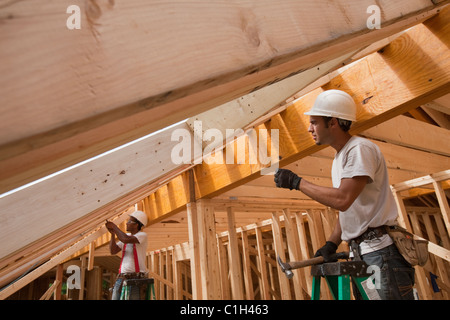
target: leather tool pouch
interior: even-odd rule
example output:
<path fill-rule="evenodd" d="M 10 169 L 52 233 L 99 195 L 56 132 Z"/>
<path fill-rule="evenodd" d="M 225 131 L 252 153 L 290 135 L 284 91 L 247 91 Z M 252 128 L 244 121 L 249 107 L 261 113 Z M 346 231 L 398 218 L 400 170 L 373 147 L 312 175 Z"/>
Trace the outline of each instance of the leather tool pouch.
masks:
<path fill-rule="evenodd" d="M 399 226 L 388 226 L 387 231 L 389 235 L 393 240 L 396 246 L 400 253 L 405 259 L 409 263 L 413 266 L 417 265 L 421 266 L 425 265 L 428 259 L 428 241 L 423 239 L 419 239 L 405 229 Z"/>

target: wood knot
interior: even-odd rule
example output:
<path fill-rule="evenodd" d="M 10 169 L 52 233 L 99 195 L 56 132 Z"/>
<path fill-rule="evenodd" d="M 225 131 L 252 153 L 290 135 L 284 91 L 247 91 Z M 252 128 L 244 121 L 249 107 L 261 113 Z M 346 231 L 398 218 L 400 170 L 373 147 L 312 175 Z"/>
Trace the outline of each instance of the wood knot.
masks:
<path fill-rule="evenodd" d="M 241 14 L 241 29 L 243 30 L 244 34 L 248 40 L 251 45 L 256 47 L 260 46 L 261 42 L 258 29 L 255 25 L 256 18 L 255 17 L 253 13 L 249 11 L 248 11 L 244 13 L 246 14 Z"/>
<path fill-rule="evenodd" d="M 86 6 L 86 15 L 88 20 L 92 22 L 93 21 L 99 19 L 102 13 L 100 6 L 98 5 L 97 0 L 88 0 Z"/>

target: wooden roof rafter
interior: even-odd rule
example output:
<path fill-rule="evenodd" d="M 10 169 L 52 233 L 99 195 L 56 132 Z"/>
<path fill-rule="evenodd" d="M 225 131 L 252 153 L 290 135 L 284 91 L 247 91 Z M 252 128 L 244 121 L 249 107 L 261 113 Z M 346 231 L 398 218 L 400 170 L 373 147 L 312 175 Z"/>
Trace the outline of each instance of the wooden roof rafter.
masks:
<path fill-rule="evenodd" d="M 142 190 L 139 192 L 140 196 L 136 194 L 134 194 L 134 196 L 128 198 L 129 203 L 131 203 L 132 199 L 136 200 L 140 197 L 146 193 L 144 192 L 151 192 L 148 190 L 153 190 L 151 189 L 157 187 L 157 183 L 152 186 L 152 188 L 147 188 L 147 191 L 142 191 Z M 437 92 L 436 94 L 436 87 L 433 88 L 428 88 L 432 91 L 435 90 L 431 95 L 432 96 L 438 96 Z M 157 215 L 152 218 L 155 218 L 155 221 L 157 221 L 161 219 L 161 216 L 157 216 Z M 181 183 L 185 183 L 182 180 L 177 182 Z M 117 202 L 123 202 L 123 199 L 121 199 Z M 102 210 L 102 208 L 101 208 L 97 211 L 101 212 Z M 424 100 L 425 102 L 425 98 L 423 98 Z M 162 183 L 161 181 L 158 183 Z M 184 200 L 181 201 L 181 202 L 182 203 Z M 176 180 L 179 176 L 175 179 Z M 223 190 L 224 189 L 220 190 L 223 191 Z"/>
<path fill-rule="evenodd" d="M 57 171 L 167 126 L 307 69 L 371 44 L 417 24 L 435 14 L 448 0 L 437 1 L 407 0 L 379 3 L 383 15 L 380 29 L 367 29 L 367 7 L 373 4 L 372 0 L 332 1 L 293 1 L 249 5 L 245 2 L 222 3 L 219 10 L 212 2 L 188 3 L 147 3 L 143 6 L 143 0 L 133 0 L 126 3 L 101 3 L 93 11 L 91 2 L 80 4 L 84 27 L 76 31 L 67 30 L 64 24 L 67 14 L 57 3 L 49 3 L 44 6 L 33 2 L 13 2 L 0 9 L 8 17 L 0 32 L 0 40 L 3 44 L 1 73 L 0 94 L 7 110 L 1 120 L 0 151 L 0 192 L 4 192 Z M 207 45 L 218 35 L 225 35 L 211 47 Z M 125 45 L 117 45 L 117 39 L 132 39 Z M 33 40 L 36 34 L 42 35 L 38 47 Z M 186 35 L 182 41 L 171 41 L 181 34 Z M 20 48 L 24 54 L 18 55 L 14 48 Z M 324 23 L 319 29 L 317 21 Z M 50 87 L 53 94 L 47 94 Z"/>
<path fill-rule="evenodd" d="M 12 196 L 0 199 L 3 207 L 14 206 L 17 201 L 22 201 L 23 214 L 13 219 L 21 219 L 25 221 L 31 221 L 28 215 L 32 215 L 32 220 L 39 216 L 41 221 L 45 218 L 33 204 L 35 196 L 42 189 L 46 190 L 46 197 L 59 199 L 61 191 L 69 187 L 64 192 L 64 198 L 47 205 L 45 209 L 45 215 L 60 216 L 56 213 L 63 209 L 67 211 L 62 220 L 58 217 L 52 221 L 52 229 L 57 230 L 64 225 L 69 226 L 71 222 L 81 218 L 88 213 L 109 210 L 110 206 L 108 203 L 121 197 L 121 203 L 127 203 L 114 211 L 117 212 L 132 204 L 134 199 L 146 193 L 150 193 L 171 177 L 170 171 L 179 172 L 188 169 L 189 165 L 182 167 L 173 166 L 166 158 L 172 146 L 168 144 L 170 132 L 165 131 L 141 142 L 134 144 L 134 148 L 128 148 L 123 151 L 116 151 L 113 156 L 104 156 L 100 161 L 93 161 L 88 165 L 83 165 L 42 183 L 36 186 L 31 187 Z M 283 91 L 276 98 L 272 98 L 259 113 L 265 112 L 268 108 L 286 98 L 301 87 L 306 85 L 315 78 L 331 70 L 350 57 L 351 53 L 325 63 L 312 70 L 307 70 L 297 76 L 274 84 L 278 92 Z M 26 234 L 33 237 L 28 239 L 24 242 L 32 242 L 48 234 L 50 230 L 43 227 L 38 233 Z M 254 92 L 249 99 L 257 99 L 254 103 L 267 100 L 260 97 L 261 92 Z M 149 149 L 153 149 L 155 153 L 143 157 L 139 149 Z M 133 176 L 131 168 L 144 168 L 149 166 L 144 176 L 135 170 Z M 124 196 L 124 192 L 137 191 L 129 196 Z M 185 124 L 179 124 L 176 128 L 186 128 Z M 114 164 L 113 168 L 104 165 L 104 163 Z M 30 200 L 30 211 L 25 203 Z M 291 85 L 303 78 L 297 86 Z M 16 242 L 22 245 L 23 241 L 17 238 Z M 80 176 L 86 177 L 81 181 L 77 181 Z M 4 248 L 2 249 L 10 252 L 14 249 Z M 150 179 L 156 179 L 149 184 Z M 15 225 L 21 225 L 18 220 Z M 253 117 L 257 117 L 258 113 L 255 113 Z M 164 178 L 157 179 L 158 175 Z M 230 122 L 222 126 L 226 127 Z M 426 16 L 433 13 L 428 12 Z M 271 95 L 270 91 L 267 95 Z M 156 167 L 153 163 L 157 163 Z M 59 224 L 55 224 L 57 220 Z"/>
<path fill-rule="evenodd" d="M 446 33 L 450 26 L 445 22 L 449 15 L 449 10 L 445 10 L 439 16 L 409 30 L 386 47 L 383 53 L 374 53 L 341 74 L 322 87 L 304 96 L 280 114 L 273 117 L 260 128 L 276 128 L 280 130 L 280 154 L 282 158 L 280 165 L 284 165 L 319 150 L 307 133 L 307 118 L 302 114 L 311 106 L 314 99 L 321 90 L 337 88 L 350 92 L 358 103 L 358 121 L 352 129 L 352 133 L 356 134 L 415 108 L 419 104 L 439 97 L 449 92 L 450 88 L 446 71 L 450 69 L 448 53 L 448 43 L 450 39 Z M 239 184 L 247 182 L 256 176 L 263 166 L 237 165 L 217 165 L 209 165 L 202 163 L 194 168 L 197 184 L 196 194 L 200 198 L 213 196 Z M 157 222 L 163 216 L 180 208 L 170 207 L 170 211 L 157 213 L 156 207 L 150 207 L 152 216 Z M 182 179 L 181 175 L 171 181 L 173 188 L 181 183 L 176 179 Z M 417 70 L 417 65 L 422 65 L 428 67 Z M 432 71 L 429 66 L 436 67 Z M 210 180 L 214 176 L 214 184 Z M 424 57 L 429 63 L 423 62 Z M 156 193 L 165 191 L 159 189 Z M 440 47 L 442 51 L 435 50 Z M 169 195 L 165 194 L 162 198 Z"/>

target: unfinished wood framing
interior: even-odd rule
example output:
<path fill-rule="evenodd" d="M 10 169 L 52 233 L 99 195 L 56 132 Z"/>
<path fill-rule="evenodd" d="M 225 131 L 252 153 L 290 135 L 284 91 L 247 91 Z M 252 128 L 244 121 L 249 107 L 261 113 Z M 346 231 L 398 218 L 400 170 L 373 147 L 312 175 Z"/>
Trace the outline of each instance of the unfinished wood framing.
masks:
<path fill-rule="evenodd" d="M 447 198 L 439 197 L 442 193 L 442 182 L 450 179 L 450 170 L 444 171 L 401 183 L 392 186 L 392 190 L 395 196 L 399 210 L 400 223 L 411 232 L 422 238 L 429 240 L 428 249 L 430 253 L 430 258 L 426 265 L 422 268 L 416 267 L 418 283 L 418 290 L 425 299 L 448 299 L 450 294 L 448 290 L 449 278 L 448 270 L 450 269 L 450 243 L 449 239 L 450 231 L 448 223 L 450 214 L 448 207 L 448 202 Z M 439 203 L 439 207 L 435 208 L 425 207 L 406 207 L 402 195 L 410 189 L 427 186 L 432 185 L 437 195 Z M 432 290 L 428 284 L 432 282 L 431 273 L 437 276 L 441 283 L 441 292 L 437 293 Z"/>
<path fill-rule="evenodd" d="M 386 158 L 392 191 L 399 210 L 399 223 L 421 238 L 429 240 L 430 259 L 424 267 L 416 267 L 416 288 L 422 300 L 450 300 L 450 146 L 448 142 L 450 121 L 450 1 L 405 0 L 379 3 L 382 14 L 381 29 L 367 29 L 367 7 L 374 1 L 292 1 L 265 3 L 240 1 L 219 4 L 210 2 L 163 4 L 131 0 L 127 2 L 76 1 L 82 9 L 83 28 L 75 33 L 56 26 L 65 16 L 54 3 L 41 4 L 20 0 L 0 7 L 0 17 L 7 17 L 0 31 L 0 58 L 5 62 L 0 68 L 0 93 L 5 111 L 0 121 L 0 194 L 64 168 L 62 173 L 0 197 L 0 299 L 111 299 L 102 284 L 114 285 L 119 256 L 111 256 L 107 247 L 110 238 L 103 222 L 112 218 L 122 229 L 129 212 L 138 208 L 148 215 L 149 248 L 146 262 L 155 285 L 155 298 L 161 300 L 239 299 L 256 300 L 309 300 L 312 289 L 310 268 L 296 269 L 290 281 L 277 265 L 277 257 L 290 261 L 310 259 L 331 234 L 339 214 L 317 203 L 301 193 L 274 187 L 273 176 L 263 174 L 280 166 L 291 170 L 321 186 L 329 186 L 333 149 L 315 145 L 308 132 L 309 118 L 304 115 L 321 91 L 338 88 L 351 94 L 357 105 L 357 119 L 350 132 L 374 141 Z M 172 152 L 179 142 L 173 139 L 174 132 L 183 132 L 191 152 L 185 163 L 173 163 Z M 69 264 L 79 267 L 81 288 L 61 291 Z M 70 168 L 75 163 L 118 146 L 123 147 Z M 322 280 L 321 299 L 333 299 Z M 213 141 L 204 138 L 209 129 L 218 134 Z M 267 146 L 266 163 L 257 149 Z M 171 41 L 170 36 L 184 35 L 180 41 Z M 337 251 L 349 251 L 344 241 Z M 117 46 L 118 35 L 126 45 Z M 141 140 L 123 144 L 153 132 Z M 57 40 L 58 47 L 47 46 Z M 154 35 L 155 28 L 165 31 Z M 197 23 L 187 23 L 188 16 Z"/>
<path fill-rule="evenodd" d="M 352 129 L 353 134 L 359 133 L 416 107 L 421 102 L 441 96 L 450 90 L 450 81 L 449 74 L 442 71 L 450 69 L 450 57 L 448 49 L 449 35 L 446 30 L 450 25 L 446 19 L 450 17 L 450 11 L 446 10 L 439 15 L 409 30 L 397 38 L 380 53 L 375 53 L 356 63 L 322 87 L 312 91 L 296 101 L 290 106 L 261 125 L 255 127 L 255 131 L 277 129 L 279 133 L 279 155 L 283 157 L 278 165 L 285 166 L 324 148 L 316 146 L 307 130 L 309 118 L 302 114 L 310 108 L 315 98 L 322 90 L 337 88 L 344 89 L 352 93 L 358 107 L 358 120 Z M 214 164 L 203 163 L 194 167 L 196 182 L 196 198 L 212 197 L 261 176 L 261 170 L 268 166 L 261 163 L 253 164 L 226 164 L 226 149 L 223 153 L 223 164 Z M 181 209 L 186 205 L 183 189 L 183 174 L 170 181 L 166 188 L 160 188 L 150 196 L 152 218 L 158 220 L 163 219 L 165 215 Z M 419 70 L 413 67 L 423 63 L 423 55 L 431 59 L 427 67 Z M 165 207 L 157 203 L 158 199 L 170 199 Z M 408 79 L 410 86 L 416 88 L 411 92 L 401 79 Z M 433 79 L 434 80 L 425 82 L 420 79 Z M 249 150 L 244 159 L 249 159 Z M 417 56 L 418 51 L 424 53 Z M 409 74 L 413 69 L 415 74 Z M 168 188 L 174 192 L 168 193 Z"/>
<path fill-rule="evenodd" d="M 382 29 L 367 29 L 367 7 L 373 4 L 372 0 L 334 1 L 289 1 L 282 3 L 248 4 L 244 1 L 217 4 L 205 1 L 194 4 L 181 1 L 174 3 L 147 3 L 143 6 L 143 0 L 133 0 L 126 3 L 104 3 L 75 1 L 82 9 L 83 28 L 72 33 L 64 25 L 68 14 L 56 3 L 41 4 L 28 1 L 11 3 L 1 9 L 4 16 L 8 16 L 0 34 L 0 40 L 6 50 L 1 51 L 2 68 L 0 88 L 6 109 L 0 126 L 5 134 L 0 135 L 1 171 L 4 179 L 15 177 L 7 184 L 15 186 L 50 173 L 204 111 L 328 60 L 368 45 L 413 26 L 433 14 L 448 1 L 405 0 L 380 4 L 383 13 Z M 127 39 L 126 45 L 118 45 L 117 39 Z M 35 40 L 36 33 L 40 36 L 37 47 Z M 41 81 L 33 81 L 39 75 Z M 3 184 L 2 191 L 9 186 Z M 22 117 L 15 117 L 18 111 Z M 25 170 L 28 174 L 19 176 Z"/>
<path fill-rule="evenodd" d="M 219 269 L 230 277 L 221 277 L 222 294 L 229 299 L 236 297 L 244 297 L 250 299 L 287 299 L 306 300 L 310 299 L 311 287 L 311 277 L 307 269 L 294 270 L 295 276 L 291 281 L 277 268 L 276 259 L 278 255 L 284 260 L 292 261 L 308 259 L 324 242 L 337 218 L 337 212 L 328 208 L 312 207 L 308 209 L 291 207 L 274 211 L 270 207 L 260 203 L 253 206 L 235 201 L 211 200 L 202 200 L 203 205 L 208 207 L 210 211 L 219 212 L 223 211 L 227 212 L 229 219 L 231 213 L 240 214 L 242 209 L 260 211 L 265 210 L 272 217 L 261 222 L 218 233 L 219 253 L 221 257 Z M 449 234 L 445 226 L 445 207 L 443 212 L 441 208 L 408 207 L 404 213 L 413 226 L 412 232 L 430 241 L 430 259 L 425 267 L 416 267 L 416 287 L 422 299 L 448 299 L 450 255 L 450 247 Z M 429 183 L 429 178 L 425 177 L 393 186 L 393 193 L 397 189 L 404 191 L 406 186 L 415 187 L 421 185 L 418 180 L 423 184 Z M 430 272 L 438 277 L 440 293 L 434 293 L 431 288 Z M 431 175 L 442 179 L 449 180 L 448 171 Z M 322 291 L 323 299 L 332 299 L 330 294 L 325 286 Z M 230 275 L 238 269 L 244 273 L 244 277 L 234 277 Z M 243 244 L 239 247 L 239 257 L 236 257 L 236 246 L 232 243 L 236 241 Z M 348 251 L 348 247 L 344 242 L 337 251 Z M 186 262 L 191 262 L 183 256 Z"/>

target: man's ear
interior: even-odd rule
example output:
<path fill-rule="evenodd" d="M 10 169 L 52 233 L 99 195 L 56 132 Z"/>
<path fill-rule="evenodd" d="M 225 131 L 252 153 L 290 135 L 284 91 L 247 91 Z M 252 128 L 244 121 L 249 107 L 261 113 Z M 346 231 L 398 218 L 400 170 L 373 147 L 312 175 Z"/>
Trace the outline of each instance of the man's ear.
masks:
<path fill-rule="evenodd" d="M 339 124 L 337 118 L 333 117 L 329 122 L 329 126 L 335 127 L 333 126 L 339 126 Z"/>

